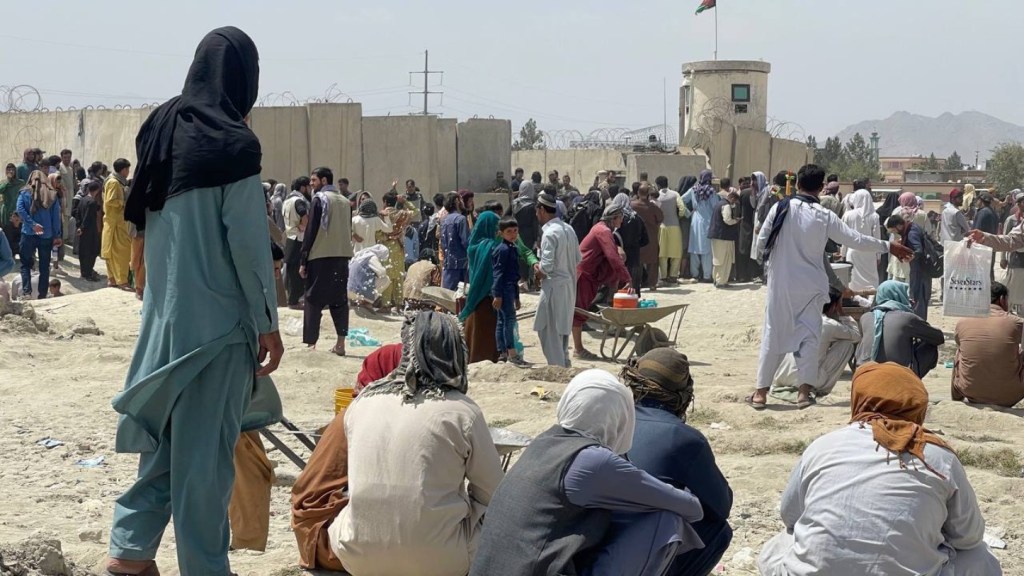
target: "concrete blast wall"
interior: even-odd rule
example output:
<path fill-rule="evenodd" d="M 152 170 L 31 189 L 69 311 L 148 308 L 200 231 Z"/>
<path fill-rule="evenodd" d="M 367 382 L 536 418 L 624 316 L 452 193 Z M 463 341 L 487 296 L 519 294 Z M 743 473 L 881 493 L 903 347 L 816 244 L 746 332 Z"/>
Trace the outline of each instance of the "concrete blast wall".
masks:
<path fill-rule="evenodd" d="M 575 186 L 583 192 L 593 184 L 598 171 L 603 170 L 613 170 L 623 173 L 626 169 L 626 156 L 621 152 L 615 150 L 589 149 L 571 150 L 542 150 L 516 151 L 512 153 L 512 163 L 514 168 L 520 167 L 524 169 L 528 179 L 533 171 L 541 172 L 545 183 L 547 180 L 547 173 L 551 170 L 558 170 L 560 175 L 569 174 Z"/>
<path fill-rule="evenodd" d="M 267 179 L 274 179 L 280 182 L 289 183 L 298 175 L 308 175 L 312 168 L 310 164 L 308 119 L 306 107 L 293 106 L 291 107 L 258 107 L 253 109 L 251 117 L 251 128 L 260 140 L 262 151 L 262 178 Z M 335 175 L 339 174 L 337 168 L 333 167 Z"/>
<path fill-rule="evenodd" d="M 496 172 L 504 171 L 507 179 L 511 178 L 509 161 L 511 156 L 511 122 L 507 120 L 473 118 L 458 124 L 458 187 L 480 192 L 490 188 L 495 180 Z"/>
<path fill-rule="evenodd" d="M 627 155 L 626 180 L 626 185 L 631 186 L 633 182 L 640 181 L 639 174 L 646 171 L 652 186 L 658 176 L 664 176 L 668 179 L 670 188 L 675 189 L 683 176 L 696 176 L 706 168 L 707 161 L 704 155 L 653 154 Z"/>
<path fill-rule="evenodd" d="M 458 189 L 458 165 L 458 129 L 459 123 L 455 118 L 437 120 L 437 145 L 438 185 L 437 189 L 429 191 L 432 195 L 438 193 L 446 193 Z"/>
<path fill-rule="evenodd" d="M 437 141 L 438 123 L 436 117 L 428 116 L 368 117 L 363 119 L 363 171 L 364 183 L 362 188 L 372 192 L 378 198 L 391 187 L 393 181 L 399 180 L 399 189 L 406 178 L 413 178 L 424 193 L 431 194 L 438 189 Z"/>
<path fill-rule="evenodd" d="M 348 103 L 344 104 L 310 104 L 306 106 L 308 113 L 308 141 L 309 166 L 304 170 L 292 171 L 293 177 L 303 173 L 308 174 L 313 168 L 321 166 L 330 167 L 336 176 L 348 178 L 351 190 L 359 190 L 364 187 L 362 125 L 362 109 L 360 103 Z"/>
<path fill-rule="evenodd" d="M 400 191 L 406 178 L 414 179 L 422 191 L 430 196 L 462 187 L 481 193 L 491 186 L 497 170 L 509 171 L 511 124 L 508 120 L 474 119 L 460 123 L 453 119 L 439 119 L 433 116 L 400 116 L 363 118 L 361 105 L 356 103 L 277 107 L 257 107 L 252 110 L 251 126 L 261 143 L 263 152 L 262 177 L 287 183 L 319 166 L 329 166 L 338 178 L 348 178 L 352 190 L 369 189 L 379 198 L 398 179 Z M 0 161 L 19 163 L 25 147 L 41 147 L 49 155 L 68 147 L 85 166 L 96 160 L 111 165 L 116 158 L 125 157 L 135 164 L 135 138 L 142 124 L 153 110 L 147 109 L 94 110 L 0 114 Z"/>
<path fill-rule="evenodd" d="M 770 170 L 771 160 L 771 135 L 767 132 L 739 128 L 737 132 L 737 140 L 735 148 L 735 156 L 733 160 L 733 167 L 731 177 L 735 183 L 740 177 L 752 175 L 756 171 L 763 171 L 771 180 L 772 174 Z"/>
<path fill-rule="evenodd" d="M 4 165 L 8 162 L 21 163 L 24 147 L 40 147 L 49 155 L 58 155 L 61 149 L 70 148 L 86 167 L 95 159 L 111 165 L 115 159 L 123 157 L 135 164 L 135 138 L 141 125 L 152 109 L 91 110 L 0 114 L 0 158 Z"/>
<path fill-rule="evenodd" d="M 796 141 L 777 139 L 772 139 L 771 152 L 771 170 L 768 174 L 775 174 L 783 170 L 789 170 L 795 173 L 799 168 L 808 163 L 809 159 L 812 155 L 805 143 Z"/>

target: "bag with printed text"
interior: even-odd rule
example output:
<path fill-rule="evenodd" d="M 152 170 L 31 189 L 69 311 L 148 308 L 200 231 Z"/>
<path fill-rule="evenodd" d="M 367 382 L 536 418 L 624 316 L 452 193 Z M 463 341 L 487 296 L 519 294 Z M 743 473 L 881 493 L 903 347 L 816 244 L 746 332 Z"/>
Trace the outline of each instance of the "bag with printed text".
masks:
<path fill-rule="evenodd" d="M 968 246 L 966 241 L 945 242 L 943 286 L 944 290 L 943 303 L 943 315 L 955 317 L 989 317 L 991 296 L 990 264 L 993 252 L 991 248 L 975 244 Z"/>

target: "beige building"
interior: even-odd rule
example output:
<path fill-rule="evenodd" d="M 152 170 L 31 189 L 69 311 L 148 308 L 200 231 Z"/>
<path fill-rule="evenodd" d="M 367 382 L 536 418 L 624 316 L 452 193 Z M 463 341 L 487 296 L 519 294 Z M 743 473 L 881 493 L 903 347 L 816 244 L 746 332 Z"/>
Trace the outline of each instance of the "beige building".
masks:
<path fill-rule="evenodd" d="M 682 66 L 683 77 L 680 93 L 680 135 L 684 135 L 693 130 L 708 131 L 716 121 L 725 121 L 738 128 L 765 131 L 767 126 L 768 76 L 772 68 L 769 63 L 757 61 L 702 61 L 686 63 Z"/>
<path fill-rule="evenodd" d="M 879 160 L 882 177 L 885 182 L 900 182 L 904 181 L 904 173 L 908 170 L 914 170 L 918 169 L 926 163 L 928 159 L 922 156 L 908 156 L 904 157 L 880 157 Z"/>

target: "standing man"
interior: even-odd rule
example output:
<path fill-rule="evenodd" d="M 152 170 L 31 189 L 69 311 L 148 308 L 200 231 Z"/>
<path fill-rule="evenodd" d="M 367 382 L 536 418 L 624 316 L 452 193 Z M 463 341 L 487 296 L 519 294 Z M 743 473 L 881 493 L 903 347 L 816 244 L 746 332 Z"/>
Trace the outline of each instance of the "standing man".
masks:
<path fill-rule="evenodd" d="M 103 196 L 103 221 L 101 257 L 105 260 L 108 273 L 108 286 L 131 290 L 128 280 L 128 273 L 131 260 L 132 242 L 125 216 L 127 178 L 130 172 L 131 163 L 122 157 L 113 163 L 114 173 L 105 181 Z"/>
<path fill-rule="evenodd" d="M 335 326 L 337 341 L 331 352 L 339 356 L 345 356 L 345 340 L 347 336 L 349 320 L 348 285 L 348 265 L 353 254 L 351 224 L 351 203 L 334 185 L 334 175 L 328 167 L 318 167 L 310 175 L 310 185 L 314 191 L 310 209 L 309 225 L 304 233 L 299 270 L 306 283 L 304 310 L 303 342 L 313 350 L 319 338 L 322 312 L 324 307 L 328 307 Z"/>
<path fill-rule="evenodd" d="M 244 121 L 256 101 L 258 90 L 258 54 L 250 38 L 235 27 L 212 31 L 201 41 L 181 94 L 156 109 L 143 125 L 136 140 L 139 166 L 134 179 L 135 190 L 123 211 L 130 222 L 147 231 L 146 253 L 150 276 L 136 348 L 126 380 L 126 389 L 113 400 L 114 409 L 122 414 L 116 438 L 117 452 L 141 453 L 137 480 L 117 501 L 110 536 L 110 560 L 105 570 L 113 574 L 159 574 L 154 558 L 167 525 L 173 516 L 179 573 L 224 576 L 231 574 L 228 558 L 230 538 L 227 512 L 234 479 L 234 450 L 241 430 L 262 428 L 269 420 L 247 412 L 253 397 L 274 386 L 264 377 L 276 370 L 284 350 L 277 327 L 275 285 L 263 190 L 259 178 L 261 157 L 260 142 Z"/>
<path fill-rule="evenodd" d="M 410 223 L 414 225 L 422 222 L 422 212 L 426 201 L 420 190 L 413 179 L 407 179 L 405 182 L 405 201 L 411 204 L 415 209 L 412 213 Z M 397 179 L 392 184 L 391 190 L 397 192 Z"/>
<path fill-rule="evenodd" d="M 517 191 L 519 187 L 523 182 L 524 178 L 524 169 L 520 167 L 515 169 L 513 178 L 510 183 L 510 190 Z"/>
<path fill-rule="evenodd" d="M 963 204 L 963 192 L 959 189 L 953 189 L 949 195 L 949 200 L 944 207 L 941 217 L 940 234 L 940 238 L 943 243 L 948 242 L 958 242 L 964 239 L 970 232 L 970 226 L 968 221 L 961 208 Z"/>
<path fill-rule="evenodd" d="M 16 219 L 18 199 L 21 189 L 25 186 L 25 182 L 17 177 L 17 168 L 13 163 L 9 163 L 6 167 L 4 180 L 0 181 L 0 228 L 3 232 L 13 253 L 19 253 L 20 227 Z"/>
<path fill-rule="evenodd" d="M 989 193 L 985 192 L 978 196 L 979 202 L 981 207 L 977 212 L 974 219 L 974 227 L 979 230 L 987 234 L 995 235 L 999 233 L 999 229 L 1000 219 L 993 205 L 993 198 Z M 994 251 L 990 263 L 990 279 L 994 280 Z"/>
<path fill-rule="evenodd" d="M 642 220 L 647 230 L 648 244 L 640 248 L 639 262 L 642 268 L 642 282 L 650 291 L 656 291 L 658 282 L 659 256 L 660 247 L 659 242 L 660 228 L 665 218 L 659 205 L 651 201 L 650 197 L 651 191 L 651 185 L 646 182 L 642 182 L 638 190 L 636 198 L 631 203 L 633 209 Z"/>
<path fill-rule="evenodd" d="M 885 225 L 890 234 L 897 233 L 902 240 L 902 245 L 913 251 L 915 258 L 911 260 L 908 280 L 911 300 L 914 302 L 913 311 L 918 317 L 927 322 L 928 312 L 932 289 L 932 277 L 925 271 L 926 251 L 925 236 L 927 232 L 916 224 L 904 219 L 900 214 L 894 214 L 886 221 Z"/>
<path fill-rule="evenodd" d="M 304 281 L 299 272 L 304 232 L 308 224 L 310 178 L 303 176 L 294 180 L 291 191 L 283 203 L 282 212 L 285 222 L 285 231 L 286 243 L 284 247 L 287 302 L 289 309 L 296 310 L 303 310 L 300 299 L 304 291 Z"/>
<path fill-rule="evenodd" d="M 99 181 L 88 181 L 85 186 L 85 194 L 81 199 L 76 209 L 76 233 L 79 249 L 79 256 L 81 277 L 88 281 L 99 281 L 100 277 L 94 270 L 95 261 L 99 255 L 101 247 L 100 226 L 100 210 L 99 197 L 103 187 Z"/>
<path fill-rule="evenodd" d="M 768 390 L 785 355 L 792 353 L 796 357 L 799 382 L 798 404 L 809 406 L 809 398 L 818 380 L 818 361 L 822 324 L 821 311 L 829 300 L 829 288 L 823 253 L 826 242 L 830 239 L 844 246 L 867 251 L 888 252 L 901 259 L 909 258 L 912 253 L 908 248 L 859 234 L 848 227 L 832 212 L 821 206 L 818 198 L 824 186 L 825 173 L 818 165 L 809 164 L 800 169 L 798 177 L 799 194 L 779 202 L 769 210 L 760 230 L 757 247 L 758 259 L 765 262 L 768 290 L 755 392 L 745 400 L 755 410 L 766 408 Z"/>
<path fill-rule="evenodd" d="M 457 290 L 459 283 L 468 281 L 468 251 L 469 229 L 467 218 L 462 213 L 463 205 L 459 193 L 452 192 L 447 195 L 444 206 L 447 213 L 440 225 L 440 244 L 444 255 L 442 273 L 442 287 L 453 291 Z"/>
<path fill-rule="evenodd" d="M 543 193 L 538 196 L 536 210 L 537 218 L 542 227 L 540 258 L 538 275 L 543 278 L 534 326 L 538 334 L 543 353 L 548 364 L 553 366 L 570 367 L 568 340 L 572 330 L 574 312 L 573 308 L 576 300 L 576 272 L 581 259 L 580 249 L 574 229 L 557 217 L 557 199 L 549 193 Z"/>
<path fill-rule="evenodd" d="M 72 199 L 76 192 L 75 179 L 75 169 L 72 165 L 72 151 L 68 149 L 63 149 L 60 154 L 60 162 L 57 168 L 63 188 L 62 212 L 64 236 L 62 245 L 60 249 L 60 260 L 64 259 L 64 252 L 66 248 L 72 246 L 76 231 L 76 225 L 72 224 Z"/>
<path fill-rule="evenodd" d="M 659 233 L 659 263 L 660 277 L 665 284 L 678 282 L 681 260 L 683 256 L 682 233 L 680 226 L 680 218 L 687 216 L 687 210 L 679 193 L 668 188 L 668 179 L 664 176 L 657 176 L 656 184 L 660 190 L 657 198 L 657 202 L 663 214 L 662 223 Z"/>
<path fill-rule="evenodd" d="M 27 148 L 23 152 L 23 161 L 16 168 L 17 179 L 27 183 L 29 174 L 32 172 L 40 169 L 39 162 L 42 156 L 42 151 L 37 155 L 37 149 Z"/>
<path fill-rule="evenodd" d="M 567 208 L 571 208 L 573 203 L 580 195 L 579 189 L 572 185 L 571 176 L 568 174 L 562 176 L 562 182 L 559 188 L 559 196 Z"/>

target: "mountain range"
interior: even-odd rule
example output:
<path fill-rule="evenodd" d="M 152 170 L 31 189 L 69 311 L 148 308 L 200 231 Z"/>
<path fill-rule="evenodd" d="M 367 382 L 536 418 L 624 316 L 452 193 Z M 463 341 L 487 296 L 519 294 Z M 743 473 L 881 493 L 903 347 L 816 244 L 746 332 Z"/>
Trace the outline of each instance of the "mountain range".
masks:
<path fill-rule="evenodd" d="M 976 150 L 983 161 L 989 157 L 993 148 L 1004 142 L 1024 142 L 1024 127 L 1010 123 L 980 112 L 970 111 L 958 114 L 946 113 L 934 118 L 900 111 L 883 120 L 871 120 L 858 123 L 848 127 L 838 134 L 843 143 L 859 132 L 867 139 L 872 132 L 879 132 L 881 156 L 906 156 L 935 154 L 940 160 L 957 151 L 966 163 L 973 163 Z"/>

